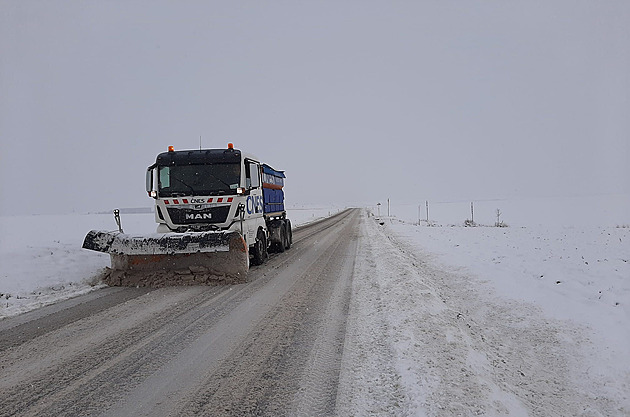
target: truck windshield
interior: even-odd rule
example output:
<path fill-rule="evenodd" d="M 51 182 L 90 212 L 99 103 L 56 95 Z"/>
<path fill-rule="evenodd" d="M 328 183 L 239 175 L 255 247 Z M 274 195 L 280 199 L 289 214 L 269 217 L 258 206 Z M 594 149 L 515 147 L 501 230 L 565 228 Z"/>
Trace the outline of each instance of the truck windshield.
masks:
<path fill-rule="evenodd" d="M 165 197 L 190 196 L 223 195 L 236 194 L 240 179 L 240 164 L 229 163 L 229 164 L 179 165 L 159 167 L 158 184 L 160 196 Z"/>

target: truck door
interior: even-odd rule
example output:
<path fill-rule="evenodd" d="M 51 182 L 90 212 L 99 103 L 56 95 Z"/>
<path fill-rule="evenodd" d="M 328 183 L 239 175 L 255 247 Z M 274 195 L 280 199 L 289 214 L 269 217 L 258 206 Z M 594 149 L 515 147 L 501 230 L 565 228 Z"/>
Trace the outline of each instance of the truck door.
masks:
<path fill-rule="evenodd" d="M 247 214 L 254 215 L 262 215 L 263 209 L 263 204 L 261 182 L 261 168 L 258 162 L 250 160 L 245 160 L 246 188 L 249 192 L 247 200 Z"/>

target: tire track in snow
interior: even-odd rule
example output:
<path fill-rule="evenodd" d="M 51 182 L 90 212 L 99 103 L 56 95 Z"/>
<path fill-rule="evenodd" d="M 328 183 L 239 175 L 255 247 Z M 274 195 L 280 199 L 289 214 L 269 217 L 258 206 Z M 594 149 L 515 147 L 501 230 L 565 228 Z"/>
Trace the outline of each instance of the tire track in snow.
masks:
<path fill-rule="evenodd" d="M 164 339 L 171 340 L 184 331 L 177 323 L 178 318 L 190 323 L 195 321 L 194 315 L 204 311 L 196 307 L 205 304 L 218 288 L 208 287 L 194 287 L 185 289 L 173 288 L 153 291 L 140 300 L 140 305 L 124 304 L 48 334 L 28 344 L 8 351 L 2 361 L 7 378 L 0 380 L 0 409 L 4 415 L 17 415 L 25 412 L 29 415 L 75 415 L 103 408 L 115 401 L 124 389 L 130 389 L 137 381 L 137 376 L 147 373 L 161 365 L 160 360 L 174 351 L 164 348 Z M 42 358 L 30 362 L 29 358 L 35 350 L 41 352 Z M 230 294 L 224 289 L 218 291 L 219 297 Z M 58 348 L 64 345 L 63 351 L 50 350 L 50 345 Z M 99 331 L 90 334 L 95 328 Z M 160 355 L 155 353 L 161 349 Z"/>
<path fill-rule="evenodd" d="M 17 346 L 35 338 L 70 324 L 81 319 L 100 312 L 119 304 L 143 295 L 153 290 L 149 288 L 131 288 L 127 289 L 119 288 L 107 288 L 86 295 L 41 308 L 37 310 L 25 313 L 10 320 L 0 321 L 0 352 L 12 346 Z"/>
<path fill-rule="evenodd" d="M 378 258 L 383 255 L 379 249 L 368 242 L 371 238 L 367 232 L 365 215 L 362 211 L 357 256 L 353 280 L 352 297 L 350 303 L 346 336 L 339 380 L 339 388 L 335 414 L 341 416 L 349 415 L 364 416 L 392 416 L 409 415 L 407 406 L 409 400 L 401 385 L 401 377 L 396 368 L 396 353 L 388 339 L 390 325 L 385 314 L 387 300 L 383 298 L 383 293 L 379 280 L 374 278 L 381 272 L 377 269 L 379 263 Z"/>
<path fill-rule="evenodd" d="M 301 409 L 316 413 L 310 415 L 330 415 L 334 409 L 340 361 L 345 329 L 345 306 L 350 295 L 349 288 L 354 257 L 352 230 L 356 225 L 355 212 L 339 233 L 326 237 L 326 242 L 322 242 L 323 251 L 309 267 L 302 270 L 295 284 L 283 297 L 276 307 L 260 320 L 260 325 L 247 338 L 248 342 L 238 347 L 201 385 L 203 389 L 191 394 L 182 408 L 178 408 L 172 415 L 202 415 L 225 416 L 258 415 L 295 415 L 296 410 Z M 314 374 L 310 374 L 312 364 L 323 366 Z M 331 344 L 322 345 L 322 338 Z"/>
<path fill-rule="evenodd" d="M 333 288 L 324 311 L 315 332 L 317 336 L 302 374 L 299 391 L 295 395 L 293 400 L 294 408 L 289 415 L 300 416 L 331 415 L 337 395 L 339 373 L 346 330 L 346 322 L 351 294 L 351 287 L 357 251 L 357 234 L 353 228 L 349 247 L 344 250 L 336 250 L 335 255 L 346 259 L 339 259 L 333 270 L 329 272 L 337 276 L 337 280 L 329 283 Z"/>

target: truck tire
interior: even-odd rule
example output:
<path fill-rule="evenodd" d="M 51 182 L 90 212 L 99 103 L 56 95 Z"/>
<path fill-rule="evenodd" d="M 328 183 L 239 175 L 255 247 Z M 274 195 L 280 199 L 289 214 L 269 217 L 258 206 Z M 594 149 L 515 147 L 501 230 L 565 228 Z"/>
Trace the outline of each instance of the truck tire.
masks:
<path fill-rule="evenodd" d="M 261 228 L 258 232 L 255 244 L 253 250 L 253 257 L 251 261 L 251 265 L 259 265 L 263 264 L 267 256 L 267 242 L 266 237 L 264 232 Z"/>
<path fill-rule="evenodd" d="M 276 252 L 281 253 L 285 251 L 286 233 L 286 229 L 284 224 L 283 223 L 280 227 L 280 240 L 281 241 L 276 244 Z"/>
<path fill-rule="evenodd" d="M 290 220 L 287 219 L 285 222 L 286 236 L 286 242 L 285 247 L 287 250 L 291 248 L 292 242 L 292 231 L 291 224 Z"/>

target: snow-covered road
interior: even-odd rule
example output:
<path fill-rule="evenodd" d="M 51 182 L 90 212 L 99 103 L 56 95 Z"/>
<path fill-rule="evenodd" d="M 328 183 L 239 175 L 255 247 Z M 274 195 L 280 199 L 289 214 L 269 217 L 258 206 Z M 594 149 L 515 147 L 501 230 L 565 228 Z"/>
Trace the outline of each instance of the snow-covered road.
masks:
<path fill-rule="evenodd" d="M 106 289 L 0 322 L 0 338 L 4 370 L 0 392 L 10 393 L 35 381 L 35 386 L 46 386 L 46 376 L 70 379 L 53 389 L 52 404 L 74 403 L 122 414 L 134 396 L 179 384 L 168 379 L 190 376 L 216 375 L 233 389 L 204 390 L 201 397 L 180 406 L 192 413 L 212 407 L 207 398 L 231 398 L 231 408 L 220 411 L 228 416 L 257 406 L 264 416 L 318 411 L 338 415 L 630 416 L 630 332 L 628 325 L 630 298 L 630 228 L 505 228 L 423 227 L 394 218 L 377 219 L 364 209 L 355 218 L 340 235 L 321 233 L 311 240 L 307 228 L 302 234 L 302 243 L 253 272 L 250 284 L 235 287 L 172 289 L 145 292 L 134 289 Z M 94 227 L 95 216 L 58 216 L 57 225 L 44 218 L 20 225 L 3 224 L 15 234 L 14 240 L 2 245 L 1 293 L 10 295 L 0 312 L 10 315 L 46 299 L 53 301 L 91 289 L 88 277 L 108 263 L 106 257 L 76 249 L 85 227 Z M 237 334 L 231 355 L 195 368 L 181 349 L 197 354 L 204 352 L 203 343 L 217 343 L 212 334 Z M 250 319 L 252 310 L 266 315 L 264 327 L 250 322 L 249 337 L 220 320 L 234 308 Z M 67 382 L 73 380 L 99 383 L 102 390 L 119 389 L 116 398 L 77 399 L 83 385 Z M 240 376 L 253 387 L 264 387 L 268 403 L 243 402 L 236 389 Z M 111 364 L 132 362 L 141 354 L 145 364 L 120 373 Z M 45 320 L 46 313 L 58 318 L 49 327 L 29 326 L 28 320 Z M 135 227 L 134 221 L 150 224 L 151 218 L 127 216 L 127 227 Z M 48 355 L 57 342 L 64 346 L 61 358 Z M 94 361 L 90 373 L 81 374 L 84 358 Z M 142 387 L 130 396 L 120 392 L 120 387 Z M 44 410 L 50 403 L 43 397 L 32 410 Z M 297 224 L 317 217 L 305 210 Z M 103 329 L 90 335 L 91 328 L 99 319 Z M 19 322 L 21 336 L 6 331 Z M 258 293 L 272 295 L 279 290 L 287 296 L 266 298 Z M 291 375 L 285 385 L 272 378 Z M 29 229 L 45 223 L 49 227 L 35 232 Z M 27 349 L 34 343 L 39 350 L 35 356 Z M 299 281 L 292 288 L 278 284 Z M 123 320 L 117 325 L 111 315 Z"/>
<path fill-rule="evenodd" d="M 293 247 L 288 252 L 271 256 L 267 263 L 251 269 L 247 284 L 231 285 L 175 287 L 157 289 L 109 288 L 22 315 L 0 321 L 0 416 L 97 415 L 124 416 L 208 415 L 219 416 L 268 415 L 331 415 L 334 410 L 356 249 L 359 210 L 348 210 L 333 218 L 295 230 Z"/>

